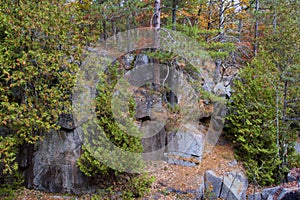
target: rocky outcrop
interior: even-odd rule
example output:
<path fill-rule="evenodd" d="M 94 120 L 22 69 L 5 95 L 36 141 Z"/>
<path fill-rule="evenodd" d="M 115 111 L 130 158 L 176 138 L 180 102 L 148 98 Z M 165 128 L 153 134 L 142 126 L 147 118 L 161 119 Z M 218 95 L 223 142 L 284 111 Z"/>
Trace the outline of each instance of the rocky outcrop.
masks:
<path fill-rule="evenodd" d="M 82 139 L 80 126 L 94 115 L 95 110 L 93 100 L 96 95 L 96 87 L 99 80 L 98 72 L 105 72 L 106 67 L 128 52 L 132 52 L 136 49 L 150 49 L 154 44 L 152 40 L 154 32 L 148 29 L 137 29 L 118 34 L 119 37 L 113 37 L 108 39 L 102 47 L 87 49 L 90 53 L 77 74 L 77 85 L 72 93 L 72 103 L 78 116 L 66 115 L 61 117 L 58 123 L 63 129 L 44 134 L 45 138 L 35 146 L 28 159 L 23 159 L 22 165 L 26 172 L 26 181 L 27 187 L 51 192 L 68 193 L 78 193 L 93 191 L 94 189 L 90 179 L 83 175 L 76 166 L 76 160 L 81 154 Z M 160 124 L 161 118 L 156 119 L 157 112 L 152 112 L 154 106 L 152 97 L 140 90 L 141 96 L 145 96 L 144 102 L 137 102 L 136 119 L 141 122 L 141 128 L 147 136 L 143 138 L 142 142 L 147 152 L 163 149 L 160 153 L 170 163 L 188 166 L 193 166 L 201 161 L 204 149 L 205 141 L 209 141 L 213 147 L 221 130 L 223 122 L 218 118 L 213 118 L 212 127 L 209 131 L 215 136 L 206 139 L 202 128 L 198 125 L 199 119 L 205 115 L 204 110 L 198 108 L 198 97 L 191 85 L 201 82 L 203 89 L 210 93 L 216 93 L 222 97 L 230 94 L 229 82 L 213 83 L 212 74 L 215 68 L 206 57 L 204 52 L 193 42 L 189 40 L 183 35 L 179 35 L 175 32 L 161 32 L 161 49 L 167 52 L 172 52 L 180 57 L 184 58 L 192 65 L 198 67 L 174 71 L 165 66 L 161 68 L 161 87 L 169 86 L 176 97 L 177 103 L 183 116 L 178 131 L 168 131 Z M 149 58 L 142 54 L 138 55 L 135 62 L 133 55 L 124 56 L 125 66 L 130 66 L 134 62 L 134 68 L 127 72 L 127 79 L 133 87 L 139 88 L 153 79 L 152 66 L 143 67 L 151 62 Z M 221 178 L 217 185 L 221 184 L 220 192 L 216 191 L 216 195 L 237 198 L 242 196 L 245 183 L 240 175 L 232 173 Z M 160 128 L 153 136 L 153 125 Z M 182 42 L 174 43 L 174 39 L 184 42 L 188 45 L 180 45 Z M 207 180 L 214 176 L 208 173 Z M 238 185 L 243 183 L 242 192 Z M 119 38 L 135 38 L 131 40 Z M 209 190 L 208 185 L 204 189 Z M 192 51 L 193 55 L 187 54 Z"/>
<path fill-rule="evenodd" d="M 204 190 L 199 192 L 202 194 L 202 198 L 211 199 L 218 199 L 216 198 L 235 200 L 242 200 L 246 199 L 246 193 L 248 185 L 248 181 L 247 179 L 242 172 L 228 172 L 223 175 L 218 175 L 212 171 L 210 170 L 209 170 L 205 172 L 204 179 L 204 186 L 200 187 L 200 190 Z"/>
<path fill-rule="evenodd" d="M 69 193 L 80 194 L 84 192 L 91 192 L 96 189 L 92 187 L 91 180 L 82 173 L 80 171 L 76 165 L 76 159 L 80 157 L 82 144 L 81 131 L 79 127 L 73 131 L 67 132 L 63 130 L 57 131 L 51 131 L 50 133 L 46 134 L 44 140 L 39 142 L 36 146 L 36 150 L 33 155 L 31 163 L 32 167 L 26 170 L 27 176 L 31 178 L 27 181 L 27 187 L 30 188 L 56 193 Z"/>
<path fill-rule="evenodd" d="M 160 102 L 155 102 L 154 94 L 155 90 L 151 84 L 146 84 L 144 83 L 153 80 L 153 65 L 140 65 L 124 74 L 125 79 L 129 81 L 131 88 L 127 91 L 134 90 L 132 91 L 136 106 L 136 120 L 140 121 L 140 129 L 143 134 L 142 141 L 144 148 L 145 158 L 146 156 L 148 161 L 151 157 L 155 160 L 164 160 L 171 164 L 187 166 L 196 166 L 202 159 L 205 141 L 204 141 L 206 129 L 200 126 L 196 120 L 205 115 L 204 110 L 200 110 L 197 108 L 198 102 L 198 98 L 190 84 L 185 80 L 186 78 L 183 72 L 174 70 L 173 73 L 165 66 L 161 66 L 161 76 L 166 78 L 162 80 L 164 84 L 171 86 L 175 96 L 176 104 L 180 109 L 180 117 L 182 118 L 177 121 L 176 126 L 168 124 L 168 118 L 172 111 Z M 168 103 L 168 99 L 165 95 L 162 100 L 164 104 Z M 174 77 L 170 77 L 168 74 L 173 74 Z"/>

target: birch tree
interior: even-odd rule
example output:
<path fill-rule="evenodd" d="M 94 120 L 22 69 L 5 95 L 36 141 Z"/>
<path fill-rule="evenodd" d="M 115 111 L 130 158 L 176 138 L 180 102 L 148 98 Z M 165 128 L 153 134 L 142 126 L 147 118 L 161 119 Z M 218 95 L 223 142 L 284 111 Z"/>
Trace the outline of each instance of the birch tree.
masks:
<path fill-rule="evenodd" d="M 154 3 L 154 10 L 153 23 L 155 31 L 154 36 L 154 47 L 156 50 L 159 49 L 160 43 L 160 34 L 159 34 L 161 23 L 161 1 L 159 0 L 155 0 Z M 158 91 L 160 87 L 160 67 L 156 60 L 154 67 L 154 78 L 155 90 Z"/>

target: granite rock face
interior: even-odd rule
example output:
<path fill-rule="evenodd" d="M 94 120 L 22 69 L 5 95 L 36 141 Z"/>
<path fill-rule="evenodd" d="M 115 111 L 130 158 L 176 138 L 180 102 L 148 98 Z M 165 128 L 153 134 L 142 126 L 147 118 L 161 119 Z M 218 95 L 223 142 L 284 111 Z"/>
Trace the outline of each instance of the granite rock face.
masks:
<path fill-rule="evenodd" d="M 181 129 L 174 133 L 169 133 L 167 137 L 168 145 L 167 143 L 165 157 L 167 162 L 173 164 L 187 166 L 194 166 L 200 162 L 201 162 L 203 154 L 204 141 L 204 137 L 205 135 L 201 132 L 196 124 L 185 124 Z"/>
<path fill-rule="evenodd" d="M 79 128 L 78 128 L 71 132 L 67 132 L 63 130 L 53 131 L 45 135 L 45 139 L 36 145 L 36 150 L 33 155 L 31 163 L 32 167 L 27 172 L 27 177 L 31 177 L 31 179 L 27 180 L 27 187 L 39 190 L 56 193 L 67 193 L 80 194 L 84 192 L 91 192 L 95 190 L 90 182 L 91 180 L 80 171 L 76 165 L 76 159 L 80 157 L 82 143 L 81 132 Z"/>
<path fill-rule="evenodd" d="M 198 98 L 194 90 L 186 80 L 184 73 L 179 71 L 173 70 L 166 67 L 161 67 L 161 76 L 166 78 L 162 81 L 164 85 L 169 85 L 174 93 L 176 101 L 176 106 L 180 107 L 181 121 L 174 126 L 170 126 L 168 123 L 168 118 L 171 111 L 161 102 L 156 102 L 153 94 L 155 93 L 153 86 L 149 85 L 143 85 L 143 81 L 151 81 L 153 78 L 152 70 L 153 66 L 149 65 L 140 65 L 128 72 L 124 75 L 133 87 L 133 95 L 136 106 L 136 113 L 135 118 L 140 121 L 141 126 L 140 129 L 143 134 L 142 142 L 144 147 L 144 153 L 147 153 L 147 159 L 151 157 L 155 160 L 160 160 L 162 159 L 171 164 L 187 166 L 196 166 L 201 160 L 203 155 L 205 140 L 204 142 L 205 132 L 199 125 L 198 119 L 205 115 L 203 110 L 198 109 L 195 105 L 198 105 Z M 167 97 L 165 96 L 162 101 L 167 104 Z M 174 77 L 169 77 L 171 73 Z"/>
<path fill-rule="evenodd" d="M 164 128 L 155 130 L 153 130 L 153 127 L 159 127 L 159 124 L 153 126 L 154 121 L 146 121 L 142 123 L 141 131 L 142 130 L 144 134 L 144 135 L 141 141 L 143 146 L 144 150 L 143 156 L 145 160 L 163 160 L 163 153 L 165 149 L 166 137 L 166 132 Z M 151 134 L 154 132 L 156 134 Z"/>

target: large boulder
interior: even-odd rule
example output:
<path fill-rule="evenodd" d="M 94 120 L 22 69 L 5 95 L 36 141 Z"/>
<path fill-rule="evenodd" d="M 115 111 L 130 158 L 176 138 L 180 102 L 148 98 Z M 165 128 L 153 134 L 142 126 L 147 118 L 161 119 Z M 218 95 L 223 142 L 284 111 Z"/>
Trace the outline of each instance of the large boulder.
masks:
<path fill-rule="evenodd" d="M 244 176 L 242 172 L 228 172 L 223 175 L 218 175 L 213 172 L 214 171 L 209 170 L 205 172 L 204 179 L 204 197 L 208 199 L 218 199 L 216 198 L 235 200 L 242 200 L 246 199 L 246 193 L 248 185 L 248 181 L 246 177 Z"/>
<path fill-rule="evenodd" d="M 246 193 L 248 185 L 248 182 L 246 177 L 240 172 L 228 172 L 230 173 L 226 173 L 223 177 L 223 180 L 222 191 L 220 195 L 220 198 L 235 200 L 245 199 L 246 197 Z"/>

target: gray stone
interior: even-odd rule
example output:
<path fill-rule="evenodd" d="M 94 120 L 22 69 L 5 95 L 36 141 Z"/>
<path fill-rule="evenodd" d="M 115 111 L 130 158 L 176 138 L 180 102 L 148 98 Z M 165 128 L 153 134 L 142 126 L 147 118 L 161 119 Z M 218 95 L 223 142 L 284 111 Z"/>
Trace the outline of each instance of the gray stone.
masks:
<path fill-rule="evenodd" d="M 248 186 L 248 180 L 243 174 L 239 172 L 238 174 L 237 172 L 234 180 L 231 186 L 229 195 L 228 196 L 229 199 L 233 199 L 242 200 L 246 198 L 246 193 Z"/>
<path fill-rule="evenodd" d="M 223 181 L 222 190 L 220 196 L 220 198 L 235 200 L 242 200 L 246 198 L 246 193 L 248 186 L 248 181 L 246 177 L 241 173 L 231 172 L 227 173 L 223 176 Z"/>
<path fill-rule="evenodd" d="M 279 186 L 275 186 L 277 187 L 263 189 L 262 192 L 262 199 L 264 200 L 269 198 L 273 198 L 274 194 L 281 188 Z"/>
<path fill-rule="evenodd" d="M 134 89 L 139 88 L 143 86 L 148 83 L 149 84 L 151 84 L 153 81 L 154 76 L 153 73 L 153 64 L 148 64 L 146 65 L 141 65 L 137 66 L 131 70 L 125 73 L 123 77 L 130 85 L 131 88 L 129 89 Z"/>
<path fill-rule="evenodd" d="M 223 184 L 221 189 L 220 198 L 227 199 L 228 199 L 228 198 L 230 191 L 231 188 L 235 179 L 236 173 L 229 172 L 231 173 L 225 173 L 227 174 L 223 176 L 223 181 L 222 179 Z"/>
<path fill-rule="evenodd" d="M 247 179 L 242 172 L 228 172 L 225 174 L 220 176 L 216 175 L 213 171 L 209 170 L 205 172 L 204 179 L 204 190 L 203 194 L 205 199 L 215 199 L 217 198 L 235 200 L 242 200 L 246 199 L 246 193 L 248 186 L 248 181 Z M 202 190 L 201 186 L 200 190 Z M 200 192 L 201 195 L 201 191 Z"/>
<path fill-rule="evenodd" d="M 138 119 L 148 120 L 150 119 L 152 104 L 153 106 L 153 97 L 149 94 L 151 93 L 144 88 L 140 88 L 134 92 L 134 98 L 136 106 L 136 113 L 135 118 Z"/>
<path fill-rule="evenodd" d="M 213 171 L 209 170 L 207 171 L 206 171 L 204 176 L 205 192 L 205 198 L 210 199 L 215 199 L 219 197 L 221 192 L 222 186 L 222 178 L 216 175 Z"/>
<path fill-rule="evenodd" d="M 148 121 L 143 121 L 141 125 L 140 130 L 143 134 L 142 139 L 145 139 L 150 138 L 156 135 L 159 135 L 161 131 L 165 133 L 160 137 L 163 141 L 158 145 L 160 147 L 165 145 L 166 135 L 165 130 L 164 123 L 158 120 L 146 120 Z M 157 145 L 152 143 L 152 145 L 157 146 Z M 149 145 L 151 145 L 150 143 Z"/>
<path fill-rule="evenodd" d="M 230 167 L 233 167 L 237 165 L 238 164 L 236 160 L 237 159 L 235 159 L 231 161 L 226 164 Z"/>
<path fill-rule="evenodd" d="M 201 160 L 203 151 L 203 139 L 204 134 L 203 133 L 199 131 L 198 126 L 197 124 L 184 124 L 186 125 L 182 125 L 172 138 L 169 138 L 168 151 L 169 152 L 170 152 L 174 151 L 192 155 L 196 157 L 198 157 L 199 161 Z"/>
<path fill-rule="evenodd" d="M 211 77 L 210 77 L 205 74 L 203 75 L 204 77 L 204 83 L 203 88 L 205 91 L 212 92 L 214 88 L 215 84 Z"/>
<path fill-rule="evenodd" d="M 36 147 L 36 151 L 32 159 L 32 171 L 28 171 L 29 175 L 26 176 L 31 178 L 27 182 L 27 187 L 44 191 L 58 193 L 69 193 L 80 194 L 84 192 L 90 192 L 94 191 L 88 177 L 87 177 L 77 168 L 76 161 L 79 158 L 81 151 L 82 142 L 80 129 L 76 129 L 71 132 L 66 132 L 62 130 L 58 131 L 51 131 L 49 134 L 45 134 L 44 140 L 39 142 Z"/>
<path fill-rule="evenodd" d="M 198 126 L 199 125 L 193 124 L 188 124 L 181 126 L 179 130 L 175 133 L 168 133 L 167 140 L 166 155 L 165 153 L 166 159 L 166 161 L 175 164 L 187 166 L 194 166 L 193 162 L 200 162 L 202 159 L 203 154 L 204 134 L 199 131 Z"/>
<path fill-rule="evenodd" d="M 85 66 L 87 67 L 82 67 L 82 69 L 76 73 L 76 84 L 73 88 L 72 93 L 72 103 L 73 113 L 68 115 L 61 115 L 59 121 L 59 125 L 68 131 L 72 130 L 77 127 L 78 127 L 95 115 L 95 104 L 94 100 L 96 96 L 97 92 L 96 90 L 99 79 L 99 71 L 100 71 L 97 67 L 93 66 Z"/>
<path fill-rule="evenodd" d="M 36 146 L 36 150 L 31 163 L 24 160 L 21 165 L 29 168 L 28 180 L 27 186 L 35 189 L 44 190 L 48 192 L 73 193 L 79 193 L 93 191 L 94 188 L 89 179 L 80 172 L 76 165 L 76 160 L 80 156 L 82 141 L 80 130 L 80 126 L 94 116 L 95 105 L 93 101 L 96 95 L 96 89 L 99 79 L 98 73 L 104 71 L 108 65 L 112 63 L 115 59 L 115 55 L 111 53 L 111 49 L 101 46 L 97 48 L 86 47 L 90 53 L 83 63 L 81 69 L 77 74 L 77 85 L 72 92 L 72 101 L 74 108 L 74 116 L 62 116 L 59 123 L 63 128 L 63 130 L 55 131 L 45 135 L 45 139 Z M 167 82 L 175 94 L 185 120 L 179 132 L 167 137 L 167 141 L 161 136 L 164 134 L 156 134 L 155 137 L 145 144 L 149 151 L 159 148 L 164 142 L 169 145 L 166 153 L 176 155 L 184 159 L 191 158 L 201 162 L 203 151 L 203 134 L 194 124 L 186 124 L 186 122 L 197 121 L 201 115 L 200 111 L 194 107 L 199 99 L 187 78 L 182 72 L 176 72 L 172 80 L 166 76 L 166 68 L 162 70 L 161 83 Z M 133 90 L 153 81 L 153 65 L 149 64 L 149 58 L 141 54 L 136 59 L 135 64 L 135 68 L 127 72 L 123 78 L 129 82 Z M 109 38 L 104 44 L 111 47 L 118 42 L 118 52 L 129 52 L 138 48 L 150 48 L 153 42 L 140 44 L 138 40 L 125 39 L 124 43 L 119 43 L 116 38 L 134 38 L 138 35 L 141 38 L 153 38 L 153 33 L 140 29 L 136 29 L 131 31 L 126 32 L 126 35 Z M 211 92 L 216 88 L 211 76 L 215 65 L 210 65 L 211 61 L 207 61 L 202 71 L 193 75 L 199 76 L 203 81 L 203 87 L 206 91 Z M 161 44 L 161 48 L 180 55 L 190 49 L 192 44 L 182 48 L 177 45 L 173 46 L 173 37 L 160 37 L 165 39 Z M 210 187 L 209 183 L 213 184 L 216 197 L 221 193 L 222 178 L 218 177 L 211 172 L 207 172 L 204 186 L 208 191 Z M 149 111 L 152 106 L 150 95 L 146 94 L 145 103 L 141 103 L 138 107 L 139 113 L 136 117 L 142 121 L 146 118 L 152 118 L 151 112 Z M 206 61 L 200 57 L 196 56 L 189 56 L 188 60 L 195 66 L 202 66 Z M 125 64 L 130 67 L 135 58 L 132 54 L 127 54 L 124 58 Z M 194 51 L 195 55 L 204 55 L 202 51 Z M 154 140 L 154 149 L 149 144 Z M 212 125 L 218 125 L 220 120 L 216 119 L 217 122 Z M 219 130 L 220 126 L 212 126 Z M 163 80 L 164 76 L 169 80 Z M 149 128 L 148 133 L 153 131 Z M 25 157 L 30 157 L 28 153 Z M 145 123 L 142 127 L 146 127 Z"/>
<path fill-rule="evenodd" d="M 142 131 L 143 135 L 141 142 L 143 146 L 144 150 L 143 155 L 144 159 L 149 161 L 150 159 L 151 161 L 158 160 L 162 160 L 165 158 L 164 157 L 166 134 L 164 127 L 163 126 L 161 130 L 157 129 L 155 131 L 155 126 L 153 125 L 154 121 L 146 121 L 142 123 L 142 126 L 140 130 Z M 158 126 L 160 125 L 155 125 Z"/>
<path fill-rule="evenodd" d="M 199 117 L 204 115 L 204 111 L 196 108 L 195 105 L 199 104 L 198 103 L 198 96 L 195 91 L 193 87 L 191 85 L 187 80 L 187 78 L 185 74 L 177 72 L 176 74 L 175 72 L 174 79 L 172 85 L 170 85 L 172 92 L 177 96 L 178 104 L 181 110 L 180 110 L 183 117 L 184 117 L 184 121 L 189 122 L 196 122 L 199 118 Z"/>
<path fill-rule="evenodd" d="M 247 197 L 248 200 L 262 200 L 262 196 L 261 193 L 255 193 L 253 194 L 249 194 Z"/>
<path fill-rule="evenodd" d="M 147 64 L 149 63 L 149 57 L 147 55 L 143 54 L 139 54 L 138 56 L 137 54 L 136 63 L 135 61 L 135 66 L 137 66 Z"/>

